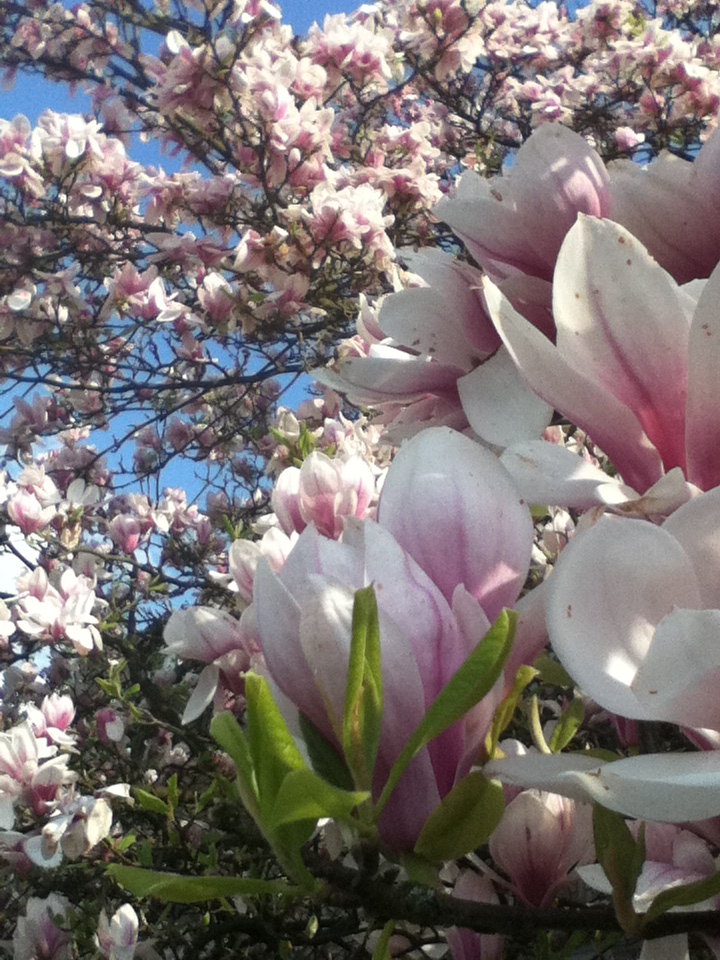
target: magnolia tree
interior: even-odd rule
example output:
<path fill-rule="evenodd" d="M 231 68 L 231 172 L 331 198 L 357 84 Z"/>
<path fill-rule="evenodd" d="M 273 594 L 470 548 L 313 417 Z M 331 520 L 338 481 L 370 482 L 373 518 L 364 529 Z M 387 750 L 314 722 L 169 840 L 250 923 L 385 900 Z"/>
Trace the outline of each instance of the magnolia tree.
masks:
<path fill-rule="evenodd" d="M 677 957 L 720 955 L 720 710 L 716 690 L 720 675 L 720 168 L 720 23 L 714 2 L 595 2 L 571 15 L 553 3 L 384 0 L 294 37 L 271 0 L 93 0 L 76 6 L 7 0 L 0 11 L 0 57 L 7 85 L 31 71 L 89 94 L 94 113 L 0 119 L 0 390 L 3 394 L 0 806 L 1 943 L 14 960 L 254 957 Z M 158 145 L 169 171 L 139 162 L 142 142 Z"/>

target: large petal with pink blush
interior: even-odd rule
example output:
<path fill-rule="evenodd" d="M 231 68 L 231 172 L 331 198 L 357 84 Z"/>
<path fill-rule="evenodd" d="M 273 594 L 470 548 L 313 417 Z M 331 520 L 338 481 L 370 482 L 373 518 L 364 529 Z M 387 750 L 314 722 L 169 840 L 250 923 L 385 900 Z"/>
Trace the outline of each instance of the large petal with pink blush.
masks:
<path fill-rule="evenodd" d="M 592 377 L 574 367 L 550 341 L 516 312 L 497 287 L 486 281 L 484 287 L 486 303 L 501 336 L 522 374 L 536 394 L 587 432 L 610 458 L 621 473 L 625 482 L 642 492 L 662 475 L 662 464 L 658 452 L 652 444 L 632 411 Z"/>
<path fill-rule="evenodd" d="M 720 406 L 718 402 L 718 385 L 720 381 L 720 265 L 713 272 L 699 299 L 690 329 L 688 349 L 688 363 L 689 375 L 686 420 L 687 473 L 690 480 L 706 490 L 720 484 Z"/>
<path fill-rule="evenodd" d="M 486 776 L 497 778 L 505 783 L 555 792 L 574 799 L 595 802 L 630 817 L 664 822 L 679 823 L 705 819 L 720 815 L 720 751 L 697 753 L 642 755 L 604 764 L 582 754 L 551 756 L 530 754 L 493 761 L 482 769 Z"/>
<path fill-rule="evenodd" d="M 675 607 L 696 608 L 700 607 L 700 596 L 692 565 L 679 543 L 662 529 L 640 520 L 615 519 L 606 517 L 584 533 L 577 535 L 563 551 L 550 580 L 547 620 L 550 642 L 567 671 L 584 690 L 603 707 L 622 716 L 639 719 L 652 719 L 652 714 L 631 688 L 638 669 L 647 655 L 657 626 Z"/>
<path fill-rule="evenodd" d="M 313 723 L 326 737 L 332 737 L 332 731 L 323 702 L 312 672 L 304 655 L 300 640 L 300 629 L 301 607 L 275 573 L 271 571 L 266 561 L 261 561 L 256 572 L 254 600 L 257 616 L 258 639 L 269 671 L 278 687 Z"/>
<path fill-rule="evenodd" d="M 561 124 L 542 124 L 532 135 L 518 152 L 515 162 L 508 175 L 519 211 L 524 215 L 528 228 L 529 241 L 539 255 L 552 266 L 566 234 L 575 222 L 578 213 L 599 217 L 607 216 L 609 208 L 609 181 L 603 162 L 583 137 Z"/>
<path fill-rule="evenodd" d="M 456 586 L 462 583 L 480 604 L 492 622 L 503 607 L 512 607 L 526 576 L 530 559 L 532 524 L 529 512 L 518 496 L 506 471 L 490 453 L 466 437 L 446 428 L 431 428 L 418 435 L 401 447 L 388 473 L 381 496 L 378 511 L 378 520 L 423 568 L 450 603 Z"/>
<path fill-rule="evenodd" d="M 610 394 L 631 409 L 662 457 L 666 471 L 675 466 L 685 467 L 685 408 L 688 374 L 687 363 L 688 333 L 695 303 L 649 255 L 643 246 L 625 229 L 610 221 L 581 216 L 566 238 L 559 255 L 554 280 L 553 303 L 559 352 L 573 367 L 603 385 Z"/>
<path fill-rule="evenodd" d="M 688 501 L 671 514 L 663 525 L 663 529 L 670 533 L 682 546 L 693 565 L 700 592 L 701 601 L 700 606 L 708 608 L 720 608 L 720 510 L 720 486 Z"/>
<path fill-rule="evenodd" d="M 708 210 L 712 195 L 696 179 L 694 169 L 696 164 L 671 155 L 665 155 L 655 159 L 645 170 L 632 161 L 621 161 L 610 168 L 612 219 L 622 224 L 648 248 L 655 259 L 680 283 L 709 275 L 718 261 L 720 252 L 720 230 L 716 213 Z M 702 180 L 709 172 L 703 171 Z"/>
<path fill-rule="evenodd" d="M 633 689 L 638 699 L 656 719 L 676 723 L 687 727 L 706 728 L 720 731 L 720 699 L 717 694 L 720 683 L 720 610 L 688 610 L 676 608 L 658 624 L 647 656 L 640 665 L 633 682 Z"/>
<path fill-rule="evenodd" d="M 506 348 L 502 346 L 493 356 L 459 380 L 457 385 L 464 412 L 472 429 L 486 442 L 495 446 L 504 447 L 521 440 L 538 438 L 551 422 L 553 410 L 532 391 L 518 370 Z"/>
<path fill-rule="evenodd" d="M 331 725 L 339 741 L 341 736 L 352 626 L 354 591 L 348 586 L 331 581 L 321 575 L 309 575 L 300 599 L 299 643 Z"/>
<path fill-rule="evenodd" d="M 434 216 L 446 223 L 463 242 L 473 257 L 494 280 L 498 281 L 516 273 L 546 276 L 550 280 L 552 272 L 542 257 L 538 257 L 529 241 L 527 227 L 516 208 L 509 185 L 500 178 L 488 182 L 472 171 L 466 171 L 457 182 L 454 195 L 440 200 L 433 211 Z"/>

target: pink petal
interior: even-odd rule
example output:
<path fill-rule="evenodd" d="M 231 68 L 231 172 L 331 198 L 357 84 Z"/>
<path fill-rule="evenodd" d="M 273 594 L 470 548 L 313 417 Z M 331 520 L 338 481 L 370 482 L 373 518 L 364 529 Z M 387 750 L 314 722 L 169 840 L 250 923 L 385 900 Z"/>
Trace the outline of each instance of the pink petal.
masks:
<path fill-rule="evenodd" d="M 580 217 L 565 241 L 559 255 L 555 275 L 553 301 L 559 352 L 575 369 L 598 381 L 612 396 L 630 408 L 661 455 L 666 471 L 675 466 L 685 467 L 685 406 L 687 387 L 687 347 L 689 326 L 695 304 L 650 257 L 644 247 L 626 230 L 611 221 Z"/>
<path fill-rule="evenodd" d="M 626 483 L 642 492 L 662 475 L 662 466 L 658 452 L 651 443 L 634 413 L 585 371 L 576 369 L 552 343 L 516 312 L 498 288 L 486 281 L 484 287 L 486 303 L 500 334 L 524 377 L 536 394 L 591 435 L 620 471 Z"/>
<path fill-rule="evenodd" d="M 686 423 L 687 473 L 689 479 L 705 490 L 720 484 L 720 412 L 718 406 L 718 386 L 720 379 L 720 268 L 718 265 L 709 279 L 698 302 L 690 329 L 688 349 L 688 366 L 690 374 L 688 385 Z"/>
<path fill-rule="evenodd" d="M 526 576 L 530 557 L 532 526 L 529 512 L 514 490 L 508 474 L 491 454 L 466 437 L 446 428 L 429 428 L 403 445 L 389 470 L 380 499 L 378 520 L 439 586 L 449 604 L 457 584 L 463 584 L 482 606 L 492 622 L 503 607 L 512 607 Z"/>

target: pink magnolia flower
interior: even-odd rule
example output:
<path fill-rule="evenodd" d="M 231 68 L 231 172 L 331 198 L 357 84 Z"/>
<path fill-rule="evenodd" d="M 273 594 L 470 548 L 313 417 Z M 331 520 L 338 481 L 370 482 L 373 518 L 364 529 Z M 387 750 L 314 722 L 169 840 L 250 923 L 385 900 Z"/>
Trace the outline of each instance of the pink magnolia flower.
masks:
<path fill-rule="evenodd" d="M 716 400 L 717 372 L 720 367 L 720 312 L 716 307 L 720 285 L 720 269 L 716 270 L 700 291 L 682 288 L 652 259 L 642 245 L 623 228 L 609 221 L 582 217 L 570 231 L 558 257 L 553 290 L 553 304 L 557 333 L 556 346 L 520 316 L 491 284 L 486 284 L 486 301 L 498 329 L 524 377 L 541 398 L 587 432 L 611 460 L 626 482 L 642 493 L 676 466 L 688 481 L 706 490 L 720 483 L 720 420 Z"/>
<path fill-rule="evenodd" d="M 632 817 L 675 823 L 702 820 L 720 815 L 720 707 L 716 693 L 720 674 L 720 487 L 702 494 L 680 507 L 659 527 L 645 520 L 605 517 L 573 538 L 561 555 L 548 585 L 547 620 L 551 645 L 570 675 L 597 703 L 621 717 L 676 723 L 683 727 L 689 738 L 703 748 L 700 752 L 641 755 L 606 764 L 583 755 L 533 756 L 495 760 L 484 769 L 508 783 L 548 790 L 579 799 L 591 799 Z"/>
<path fill-rule="evenodd" d="M 402 448 L 388 474 L 379 505 L 379 522 L 347 522 L 341 543 L 321 536 L 312 525 L 306 528 L 278 574 L 262 563 L 256 573 L 254 601 L 259 639 L 269 672 L 282 693 L 337 748 L 342 718 L 354 592 L 370 582 L 374 583 L 379 607 L 384 686 L 383 725 L 373 787 L 377 797 L 397 756 L 430 704 L 484 634 L 502 608 L 514 604 L 528 568 L 531 536 L 529 513 L 513 492 L 504 470 L 490 454 L 460 434 L 438 428 L 419 435 Z M 414 759 L 380 818 L 380 831 L 393 849 L 411 849 L 429 813 L 465 773 L 480 750 L 500 688 Z"/>
<path fill-rule="evenodd" d="M 323 535 L 333 538 L 341 536 L 344 517 L 367 518 L 370 514 L 370 506 L 375 494 L 375 479 L 370 468 L 364 459 L 357 454 L 344 459 L 333 459 L 318 451 L 312 451 L 299 468 L 289 467 L 280 475 L 273 491 L 272 504 L 283 528 L 288 535 L 299 532 L 312 522 Z"/>
<path fill-rule="evenodd" d="M 537 128 L 519 150 L 512 166 L 504 176 L 487 180 L 470 171 L 462 175 L 453 197 L 443 198 L 435 209 L 435 215 L 449 225 L 490 278 L 496 283 L 518 272 L 551 281 L 557 256 L 566 234 L 580 212 L 600 217 L 609 216 L 610 204 L 608 177 L 601 159 L 582 137 L 561 124 L 544 124 Z"/>
<path fill-rule="evenodd" d="M 135 955 L 138 940 L 139 920 L 137 914 L 130 904 L 123 904 L 109 920 L 105 911 L 101 911 L 98 926 L 97 940 L 101 955 L 107 960 L 131 960 Z"/>
<path fill-rule="evenodd" d="M 218 709 L 224 708 L 223 691 L 239 694 L 243 691 L 243 675 L 250 668 L 251 662 L 258 652 L 253 607 L 246 609 L 239 621 L 222 611 L 207 607 L 197 607 L 173 612 L 164 630 L 164 638 L 169 652 L 183 659 L 197 660 L 206 664 L 183 714 L 182 722 L 187 723 L 199 717 L 208 705 L 219 695 Z"/>
<path fill-rule="evenodd" d="M 513 891 L 526 906 L 545 907 L 551 904 L 560 887 L 566 883 L 570 872 L 579 864 L 593 858 L 592 808 L 556 794 L 530 790 L 521 792 L 508 805 L 500 823 L 490 838 L 490 852 L 495 863 L 510 878 Z"/>
<path fill-rule="evenodd" d="M 0 827 L 11 829 L 14 822 L 14 806 L 20 802 L 29 804 L 36 814 L 43 814 L 55 798 L 60 787 L 72 783 L 77 776 L 68 769 L 69 756 L 57 756 L 57 747 L 49 746 L 46 740 L 35 735 L 28 720 L 0 734 Z"/>
<path fill-rule="evenodd" d="M 451 952 L 452 960 L 502 960 L 504 953 L 504 937 L 479 933 L 463 928 L 452 927 L 447 930 L 447 942 Z M 462 870 L 453 889 L 452 895 L 461 899 L 482 903 L 499 904 L 499 898 L 490 879 L 471 870 Z"/>
<path fill-rule="evenodd" d="M 70 960 L 70 933 L 61 929 L 54 921 L 64 919 L 71 904 L 65 897 L 52 893 L 45 899 L 31 897 L 28 902 L 25 916 L 19 918 L 13 938 L 13 960 L 36 960 L 41 957 L 45 960 Z"/>

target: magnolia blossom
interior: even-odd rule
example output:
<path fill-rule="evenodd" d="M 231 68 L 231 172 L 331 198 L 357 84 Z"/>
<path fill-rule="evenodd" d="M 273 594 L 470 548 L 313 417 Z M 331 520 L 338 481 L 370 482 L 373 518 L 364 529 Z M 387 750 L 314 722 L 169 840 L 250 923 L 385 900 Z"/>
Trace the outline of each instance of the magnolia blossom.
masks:
<path fill-rule="evenodd" d="M 279 475 L 272 497 L 272 505 L 283 529 L 288 535 L 301 531 L 311 521 L 323 535 L 336 538 L 341 534 L 344 517 L 366 518 L 371 515 L 371 505 L 375 495 L 375 479 L 369 466 L 361 456 L 354 455 L 344 459 L 332 459 L 318 451 L 312 451 L 300 467 L 288 467 Z"/>
<path fill-rule="evenodd" d="M 490 852 L 495 863 L 510 878 L 513 891 L 526 906 L 543 907 L 551 904 L 560 887 L 567 882 L 568 875 L 578 864 L 594 857 L 591 807 L 552 793 L 529 790 L 520 793 L 509 803 L 500 823 L 490 838 Z"/>
<path fill-rule="evenodd" d="M 71 904 L 65 897 L 52 893 L 45 899 L 31 897 L 28 901 L 25 916 L 19 918 L 13 939 L 13 960 L 36 960 L 41 957 L 45 960 L 70 960 L 70 933 L 61 929 L 56 921 L 63 921 Z"/>
<path fill-rule="evenodd" d="M 98 926 L 97 940 L 100 951 L 105 960 L 130 960 L 134 957 L 138 939 L 139 921 L 137 914 L 130 904 L 123 904 L 109 920 L 105 910 L 101 911 Z"/>
<path fill-rule="evenodd" d="M 249 668 L 258 651 L 255 630 L 254 610 L 249 606 L 239 621 L 225 612 L 208 607 L 197 607 L 173 612 L 164 630 L 164 637 L 168 652 L 183 659 L 197 660 L 207 664 L 200 674 L 197 684 L 183 714 L 182 722 L 187 723 L 199 717 L 209 704 L 219 696 L 218 708 L 224 705 L 223 693 L 227 691 L 233 694 L 241 694 L 243 689 L 243 675 Z"/>
<path fill-rule="evenodd" d="M 28 720 L 0 734 L 0 828 L 11 829 L 14 822 L 14 808 L 17 803 L 22 802 L 29 804 L 37 814 L 42 814 L 55 798 L 60 787 L 72 783 L 77 776 L 68 769 L 68 755 L 57 756 L 57 747 L 48 745 L 47 739 L 36 737 Z"/>
<path fill-rule="evenodd" d="M 521 372 L 537 395 L 588 433 L 609 457 L 626 482 L 642 493 L 675 467 L 680 469 L 688 481 L 706 490 L 720 482 L 720 420 L 717 413 L 716 386 L 720 360 L 720 312 L 717 308 L 720 269 L 703 285 L 681 288 L 625 229 L 609 221 L 581 217 L 568 234 L 558 257 L 553 290 L 553 307 L 557 331 L 556 346 L 519 315 L 493 285 L 486 284 L 486 301 L 497 327 Z"/>
<path fill-rule="evenodd" d="M 347 522 L 341 543 L 323 537 L 311 526 L 306 528 L 278 574 L 261 562 L 256 573 L 254 598 L 258 635 L 270 676 L 283 694 L 338 749 L 342 721 L 354 592 L 369 583 L 374 583 L 379 609 L 384 691 L 383 725 L 373 785 L 375 797 L 380 793 L 393 763 L 430 704 L 484 634 L 503 607 L 513 606 L 528 569 L 531 534 L 529 514 L 512 491 L 511 482 L 495 459 L 471 440 L 439 427 L 419 435 L 402 448 L 388 474 L 379 503 L 378 522 Z M 429 813 L 467 771 L 480 748 L 503 684 L 490 696 L 418 755 L 407 770 L 380 819 L 381 835 L 393 849 L 411 849 Z"/>
<path fill-rule="evenodd" d="M 707 752 L 637 756 L 605 765 L 588 756 L 524 757 L 493 761 L 488 771 L 508 782 L 550 790 L 581 799 L 590 798 L 630 816 L 670 822 L 686 822 L 720 815 L 720 712 L 716 691 L 720 672 L 720 488 L 715 488 L 683 504 L 660 527 L 641 519 L 603 517 L 586 531 L 577 534 L 564 550 L 548 583 L 547 622 L 552 647 L 571 676 L 601 706 L 623 717 L 679 723 Z"/>

